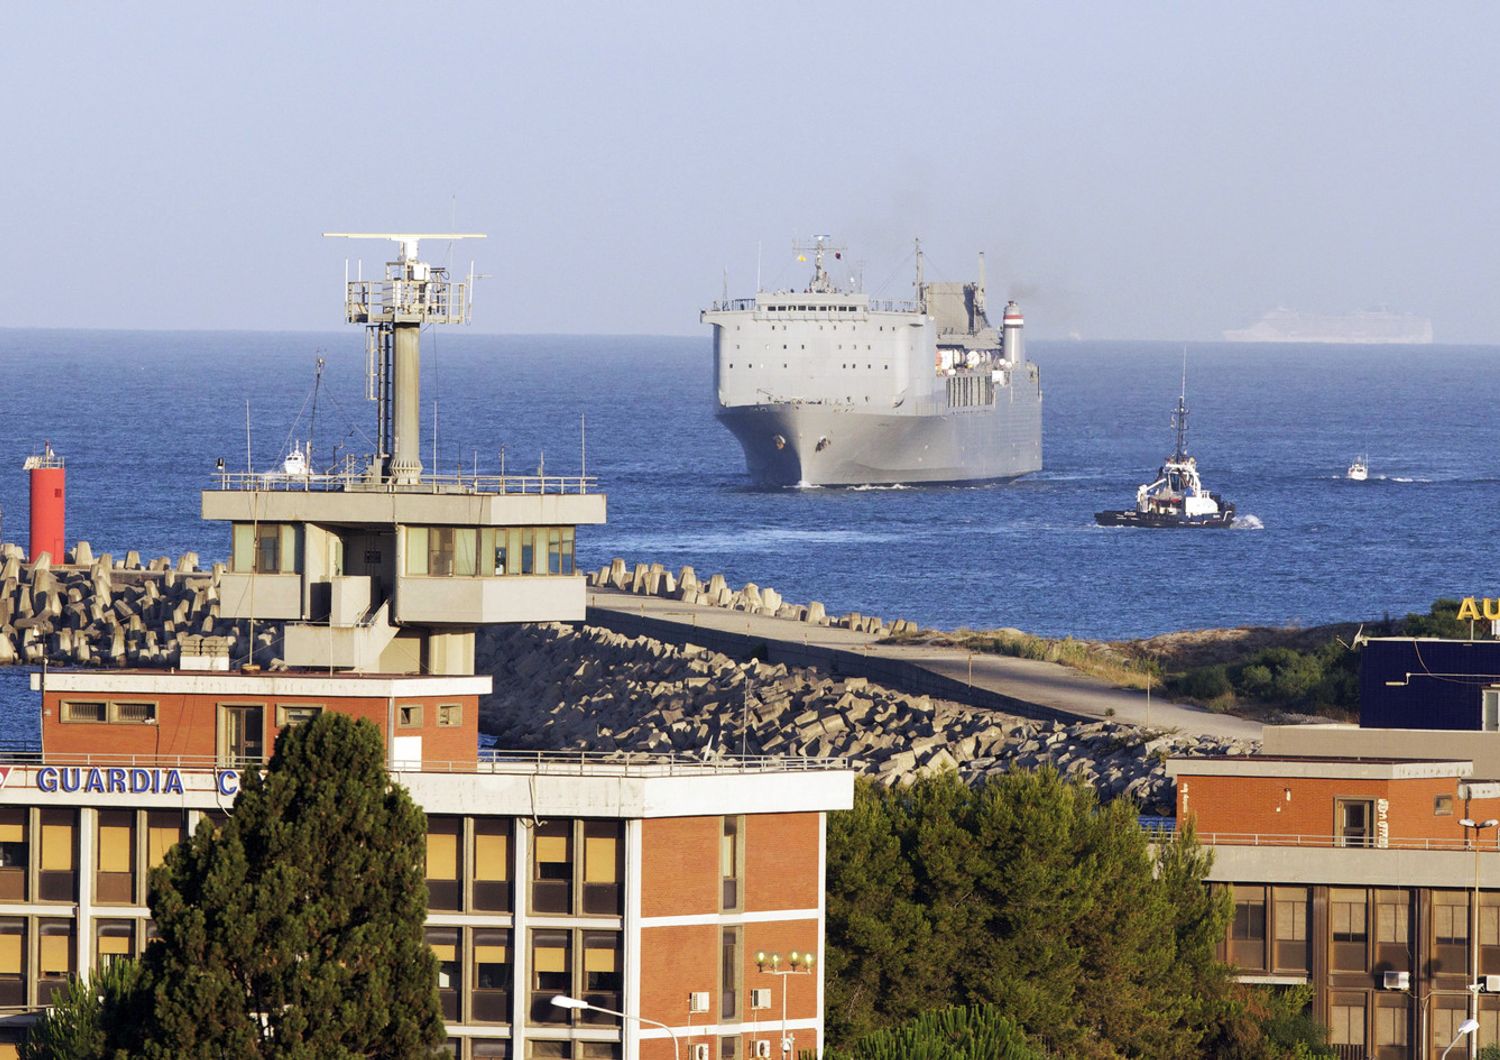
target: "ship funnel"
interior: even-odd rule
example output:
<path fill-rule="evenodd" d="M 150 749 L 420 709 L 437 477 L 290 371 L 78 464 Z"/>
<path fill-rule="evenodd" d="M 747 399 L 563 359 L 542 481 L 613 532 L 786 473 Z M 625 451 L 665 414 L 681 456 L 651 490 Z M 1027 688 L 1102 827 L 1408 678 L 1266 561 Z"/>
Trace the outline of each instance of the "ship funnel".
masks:
<path fill-rule="evenodd" d="M 1020 364 L 1025 360 L 1024 341 L 1024 319 L 1017 303 L 1013 300 L 1007 303 L 1003 319 L 1003 355 L 1013 364 Z"/>

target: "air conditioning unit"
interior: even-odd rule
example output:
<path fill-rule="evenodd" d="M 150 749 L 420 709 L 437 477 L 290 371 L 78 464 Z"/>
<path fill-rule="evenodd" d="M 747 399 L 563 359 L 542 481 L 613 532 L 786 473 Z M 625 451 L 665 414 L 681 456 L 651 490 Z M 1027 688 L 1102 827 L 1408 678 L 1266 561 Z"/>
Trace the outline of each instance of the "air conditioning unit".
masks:
<path fill-rule="evenodd" d="M 1486 993 L 1500 993 L 1500 975 L 1484 975 L 1479 977 L 1479 990 Z"/>
<path fill-rule="evenodd" d="M 689 996 L 689 1013 L 704 1013 L 708 1012 L 710 1007 L 709 992 L 704 991 L 702 992 L 691 992 Z"/>
<path fill-rule="evenodd" d="M 692 1060 L 710 1060 L 710 1048 L 708 1044 L 695 1044 L 692 1048 Z"/>
<path fill-rule="evenodd" d="M 769 1009 L 771 1006 L 771 990 L 768 988 L 756 988 L 751 990 L 751 1008 L 759 1010 Z"/>
<path fill-rule="evenodd" d="M 1388 970 L 1383 973 L 1383 988 L 1387 990 L 1410 990 L 1411 976 L 1409 971 L 1396 971 Z M 1500 981 L 1500 976 L 1490 977 Z"/>
<path fill-rule="evenodd" d="M 769 1058 L 771 1055 L 771 1042 L 767 1039 L 760 1039 L 753 1042 L 753 1056 L 757 1058 Z"/>

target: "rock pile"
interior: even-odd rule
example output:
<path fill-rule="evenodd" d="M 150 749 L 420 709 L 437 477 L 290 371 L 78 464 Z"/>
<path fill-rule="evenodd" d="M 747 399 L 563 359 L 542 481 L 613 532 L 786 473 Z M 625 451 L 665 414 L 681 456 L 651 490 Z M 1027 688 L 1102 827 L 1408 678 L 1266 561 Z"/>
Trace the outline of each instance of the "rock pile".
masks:
<path fill-rule="evenodd" d="M 673 752 L 709 756 L 744 753 L 847 757 L 853 767 L 889 784 L 937 770 L 954 768 L 970 780 L 995 772 L 1048 765 L 1097 787 L 1102 798 L 1131 797 L 1148 812 L 1173 812 L 1173 789 L 1162 768 L 1168 755 L 1250 753 L 1254 743 L 1170 734 L 1108 722 L 1064 724 L 1038 721 L 892 691 L 859 678 L 833 679 L 820 672 L 758 662 L 739 663 L 724 655 L 690 645 L 682 647 L 589 626 L 531 625 L 485 629 L 476 647 L 480 672 L 494 673 L 496 691 L 481 704 L 481 727 L 506 748 Z"/>
<path fill-rule="evenodd" d="M 829 616 L 819 600 L 802 605 L 786 602 L 775 589 L 748 582 L 738 590 L 729 585 L 722 574 L 714 574 L 706 581 L 700 580 L 692 566 L 684 566 L 675 574 L 659 563 L 637 563 L 632 570 L 622 558 L 614 558 L 611 563 L 587 574 L 588 583 L 592 586 L 710 606 L 794 620 L 822 626 L 833 626 L 880 636 L 888 636 L 917 633 L 917 624 L 905 619 L 890 621 L 854 612 L 841 616 Z"/>
<path fill-rule="evenodd" d="M 80 541 L 62 565 L 53 565 L 45 554 L 36 563 L 27 563 L 18 545 L 0 545 L 0 665 L 50 663 L 84 666 L 169 666 L 177 663 L 184 638 L 226 638 L 232 650 L 246 634 L 239 625 L 219 618 L 220 563 L 208 571 L 199 570 L 197 554 L 186 553 L 175 562 L 164 556 L 144 562 L 134 550 L 118 561 L 108 554 L 94 556 L 88 542 Z M 267 654 L 279 635 L 274 627 L 258 630 L 258 647 Z"/>

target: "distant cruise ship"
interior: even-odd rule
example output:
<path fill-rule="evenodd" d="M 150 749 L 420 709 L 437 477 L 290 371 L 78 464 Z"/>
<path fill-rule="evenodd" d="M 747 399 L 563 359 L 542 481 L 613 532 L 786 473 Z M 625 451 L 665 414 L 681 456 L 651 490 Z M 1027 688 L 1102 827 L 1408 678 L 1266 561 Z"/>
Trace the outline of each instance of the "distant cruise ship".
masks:
<path fill-rule="evenodd" d="M 1411 314 L 1383 310 L 1336 314 L 1305 313 L 1279 307 L 1268 312 L 1257 322 L 1248 328 L 1222 331 L 1224 341 L 1237 342 L 1332 343 L 1337 344 L 1430 344 L 1434 341 L 1431 320 Z"/>

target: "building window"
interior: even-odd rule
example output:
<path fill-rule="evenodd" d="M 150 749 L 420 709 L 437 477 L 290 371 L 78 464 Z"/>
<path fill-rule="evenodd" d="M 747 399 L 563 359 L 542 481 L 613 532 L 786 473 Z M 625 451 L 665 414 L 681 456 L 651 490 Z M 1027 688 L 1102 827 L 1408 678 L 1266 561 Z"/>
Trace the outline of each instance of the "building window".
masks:
<path fill-rule="evenodd" d="M 1330 1044 L 1363 1046 L 1366 1040 L 1365 1031 L 1365 1011 L 1363 999 L 1353 995 L 1340 996 L 1336 995 L 1330 1010 Z"/>
<path fill-rule="evenodd" d="M 101 920 L 97 922 L 96 937 L 96 967 L 101 969 L 116 960 L 133 957 L 134 922 L 129 920 Z"/>
<path fill-rule="evenodd" d="M 54 992 L 62 987 L 70 976 L 75 974 L 74 959 L 74 926 L 71 921 L 53 920 L 41 920 L 39 924 L 40 941 L 38 967 L 38 999 L 41 1004 L 50 1004 Z"/>
<path fill-rule="evenodd" d="M 135 897 L 134 877 L 135 811 L 102 810 L 98 813 L 96 878 L 95 883 L 97 901 L 108 904 L 133 904 Z"/>
<path fill-rule="evenodd" d="M 42 809 L 40 813 L 41 829 L 39 885 L 39 896 L 42 901 L 74 901 L 76 896 L 76 813 L 70 810 Z"/>
<path fill-rule="evenodd" d="M 1367 940 L 1367 898 L 1364 890 L 1332 889 L 1329 895 L 1332 944 L 1332 967 L 1337 970 L 1360 971 L 1368 969 Z"/>
<path fill-rule="evenodd" d="M 26 921 L 19 918 L 0 919 L 0 1005 L 9 1008 L 24 1006 L 26 999 Z"/>
<path fill-rule="evenodd" d="M 263 763 L 265 758 L 264 706 L 260 704 L 248 705 L 221 704 L 219 709 L 220 719 L 219 750 L 221 764 L 234 768 Z"/>
<path fill-rule="evenodd" d="M 406 527 L 406 574 L 411 575 L 441 577 L 472 576 L 476 573 L 478 530 L 472 527 Z"/>
<path fill-rule="evenodd" d="M 439 727 L 458 727 L 463 725 L 463 709 L 462 704 L 438 704 L 437 709 L 437 723 Z"/>
<path fill-rule="evenodd" d="M 399 704 L 397 708 L 397 722 L 398 728 L 419 728 L 423 726 L 423 704 Z"/>
<path fill-rule="evenodd" d="M 147 848 L 148 868 L 153 868 L 163 863 L 168 851 L 183 839 L 184 825 L 181 813 L 173 811 L 147 811 Z"/>
<path fill-rule="evenodd" d="M 1239 968 L 1249 970 L 1261 970 L 1265 968 L 1266 914 L 1265 888 L 1234 886 L 1234 914 L 1230 929 L 1230 961 Z"/>
<path fill-rule="evenodd" d="M 1409 1040 L 1409 1019 L 1408 1006 L 1403 999 L 1394 1000 L 1382 997 L 1377 1003 L 1375 1010 L 1375 1045 L 1382 1050 L 1381 1055 L 1406 1056 L 1405 1048 Z M 1393 1053 L 1384 1053 L 1383 1049 L 1396 1047 Z"/>
<path fill-rule="evenodd" d="M 722 823 L 720 846 L 721 911 L 736 911 L 742 908 L 742 887 L 744 852 L 743 846 L 744 820 L 742 815 L 724 816 Z"/>
<path fill-rule="evenodd" d="M 1495 731 L 1500 730 L 1500 689 L 1485 689 L 1482 696 L 1482 731 Z"/>
<path fill-rule="evenodd" d="M 61 704 L 61 721 L 65 723 L 104 723 L 108 718 L 107 703 L 90 701 L 80 702 L 67 701 Z"/>
<path fill-rule="evenodd" d="M 510 959 L 510 931 L 495 929 L 476 929 L 473 938 L 473 956 L 474 976 L 472 1000 L 472 1019 L 484 1022 L 507 1023 L 511 1022 L 511 999 L 512 971 Z"/>
<path fill-rule="evenodd" d="M 512 1054 L 509 1041 L 501 1039 L 470 1039 L 470 1056 L 478 1060 L 491 1060 L 491 1058 L 510 1058 Z"/>
<path fill-rule="evenodd" d="M 26 886 L 29 863 L 28 822 L 28 810 L 20 807 L 0 808 L 0 900 L 24 901 L 26 897 Z"/>
<path fill-rule="evenodd" d="M 1435 1006 L 1431 1012 L 1432 1044 L 1432 1056 L 1439 1056 L 1458 1036 L 1458 1029 L 1467 1017 L 1466 1007 L 1446 1007 L 1455 1004 L 1461 1006 L 1465 1003 L 1460 999 L 1439 998 L 1435 1000 Z M 1456 1048 L 1455 1052 L 1462 1056 L 1467 1054 Z"/>
<path fill-rule="evenodd" d="M 739 1060 L 739 1037 L 728 1036 L 718 1038 L 718 1054 L 719 1060 Z"/>
<path fill-rule="evenodd" d="M 510 848 L 512 823 L 509 819 L 480 818 L 474 820 L 473 857 L 474 870 L 473 903 L 475 910 L 490 912 L 508 912 L 512 909 L 511 860 Z"/>
<path fill-rule="evenodd" d="M 720 1017 L 724 1020 L 735 1021 L 739 1019 L 739 1004 L 741 961 L 741 927 L 724 927 L 721 936 L 720 987 Z"/>
<path fill-rule="evenodd" d="M 533 857 L 532 910 L 538 913 L 567 914 L 572 912 L 572 821 L 549 821 L 538 824 L 534 830 Z"/>
<path fill-rule="evenodd" d="M 572 1060 L 571 1043 L 560 1041 L 541 1041 L 527 1040 L 527 1052 L 528 1060 Z"/>
<path fill-rule="evenodd" d="M 1275 971 L 1306 972 L 1310 971 L 1310 948 L 1308 930 L 1309 908 L 1307 888 L 1278 888 L 1274 889 L 1275 946 L 1273 955 Z"/>
<path fill-rule="evenodd" d="M 1376 928 L 1376 965 L 1395 970 L 1411 970 L 1409 940 L 1410 906 L 1407 892 L 1384 890 L 1375 893 Z"/>
<path fill-rule="evenodd" d="M 157 704 L 153 702 L 111 702 L 110 720 L 115 723 L 128 724 L 154 724 L 157 720 Z"/>
<path fill-rule="evenodd" d="M 581 911 L 586 914 L 607 915 L 619 915 L 622 910 L 620 879 L 623 866 L 622 824 L 612 821 L 584 821 L 582 825 L 584 835 L 583 896 Z"/>
<path fill-rule="evenodd" d="M 616 933 L 591 932 L 583 935 L 583 968 L 582 999 L 601 1008 L 620 1010 L 622 1006 L 621 936 Z M 584 1012 L 586 1021 L 614 1024 L 618 1021 L 613 1016 Z M 602 1017 L 590 1020 L 590 1016 Z"/>
<path fill-rule="evenodd" d="M 1373 801 L 1367 800 L 1335 799 L 1335 810 L 1337 845 L 1347 847 L 1367 847 L 1373 845 Z"/>
<path fill-rule="evenodd" d="M 1467 974 L 1468 959 L 1469 921 L 1470 916 L 1468 895 L 1463 892 L 1436 891 L 1431 894 L 1435 957 L 1432 967 L 1434 973 Z"/>
<path fill-rule="evenodd" d="M 461 907 L 461 880 L 459 855 L 462 820 L 458 818 L 428 817 L 426 861 L 426 876 L 429 893 L 429 908 L 437 910 L 458 911 Z"/>
<path fill-rule="evenodd" d="M 437 983 L 440 1002 L 445 1020 L 451 1023 L 458 1022 L 460 1015 L 459 1007 L 462 967 L 459 950 L 460 943 L 459 928 L 427 928 L 426 938 L 436 958 L 438 967 Z"/>
<path fill-rule="evenodd" d="M 1454 797 L 1450 794 L 1436 795 L 1434 801 L 1434 816 L 1451 816 L 1453 812 Z"/>
<path fill-rule="evenodd" d="M 287 704 L 279 704 L 276 709 L 276 719 L 278 728 L 292 728 L 309 723 L 325 710 L 322 705 Z"/>
<path fill-rule="evenodd" d="M 569 995 L 572 990 L 571 961 L 571 937 L 568 931 L 533 931 L 532 936 L 532 972 L 531 1023 L 568 1023 L 571 1011 L 551 1005 L 551 997 L 559 995 Z"/>
<path fill-rule="evenodd" d="M 297 562 L 298 527 L 294 524 L 258 523 L 238 523 L 233 525 L 231 566 L 235 572 L 269 574 L 297 572 L 300 568 Z"/>

